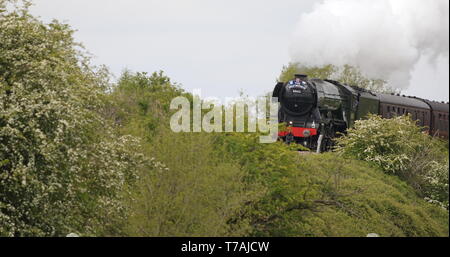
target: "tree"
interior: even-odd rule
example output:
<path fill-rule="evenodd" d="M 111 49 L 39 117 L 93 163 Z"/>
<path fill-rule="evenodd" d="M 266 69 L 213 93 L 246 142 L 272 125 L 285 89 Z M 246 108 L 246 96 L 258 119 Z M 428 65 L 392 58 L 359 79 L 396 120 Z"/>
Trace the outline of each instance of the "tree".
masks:
<path fill-rule="evenodd" d="M 281 81 L 285 82 L 293 79 L 295 74 L 305 74 L 312 78 L 326 79 L 331 78 L 336 71 L 336 67 L 332 65 L 326 65 L 322 67 L 309 67 L 302 65 L 301 65 L 294 63 L 290 63 L 289 65 L 285 66 L 283 66 L 281 73 L 281 74 L 278 80 Z"/>
<path fill-rule="evenodd" d="M 331 79 L 339 81 L 344 84 L 352 86 L 356 86 L 370 90 L 375 92 L 384 93 L 388 93 L 395 92 L 395 90 L 387 86 L 386 81 L 380 79 L 372 78 L 368 78 L 362 74 L 362 72 L 357 68 L 349 65 L 345 65 L 341 67 L 339 67 L 330 64 L 319 67 L 306 66 L 299 63 L 291 63 L 288 65 L 283 67 L 281 74 L 278 80 L 285 82 L 290 80 L 298 73 L 307 75 L 311 78 L 327 79 Z"/>
<path fill-rule="evenodd" d="M 0 5 L 0 236 L 60 236 L 73 232 L 85 235 L 115 233 L 118 223 L 125 215 L 125 207 L 122 203 L 128 185 L 134 181 L 137 169 L 141 166 L 148 164 L 139 153 L 138 140 L 128 136 L 118 136 L 112 126 L 97 111 L 103 109 L 105 89 L 108 85 L 108 75 L 104 68 L 92 68 L 81 46 L 72 39 L 73 30 L 67 25 L 54 21 L 49 24 L 44 24 L 28 13 L 29 1 L 22 2 L 1 0 Z"/>

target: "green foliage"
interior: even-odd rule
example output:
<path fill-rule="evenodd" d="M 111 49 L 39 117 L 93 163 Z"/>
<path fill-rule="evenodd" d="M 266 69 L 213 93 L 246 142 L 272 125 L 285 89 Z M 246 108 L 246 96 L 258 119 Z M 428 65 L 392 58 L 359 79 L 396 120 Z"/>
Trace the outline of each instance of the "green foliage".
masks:
<path fill-rule="evenodd" d="M 244 181 L 245 173 L 231 160 L 224 159 L 215 154 L 210 134 L 203 133 L 197 134 L 175 133 L 166 131 L 162 133 L 148 146 L 153 155 L 159 160 L 166 164 L 167 169 L 159 173 L 153 173 L 147 172 L 141 175 L 141 180 L 135 191 L 135 200 L 132 205 L 132 214 L 128 231 L 129 235 L 138 236 L 245 236 L 251 228 L 247 220 L 243 219 L 237 219 L 245 209 L 246 204 L 258 195 L 261 189 L 254 183 Z"/>
<path fill-rule="evenodd" d="M 354 128 L 348 130 L 347 134 L 338 139 L 338 146 L 337 150 L 345 156 L 367 161 L 376 165 L 388 173 L 396 174 L 416 189 L 419 194 L 431 201 L 439 204 L 448 208 L 448 151 L 440 140 L 431 137 L 423 133 L 423 129 L 417 126 L 415 122 L 408 116 L 401 116 L 390 119 L 384 119 L 375 115 L 370 115 L 367 120 L 356 121 Z"/>
<path fill-rule="evenodd" d="M 314 154 L 300 154 L 282 143 L 270 144 L 259 144 L 257 138 L 252 134 L 233 133 L 217 137 L 216 146 L 225 158 L 235 159 L 248 174 L 248 179 L 257 181 L 266 187 L 266 194 L 253 201 L 250 210 L 243 216 L 250 219 L 253 229 L 251 235 L 258 236 L 364 236 L 370 233 L 377 233 L 383 236 L 448 236 L 448 212 L 419 199 L 409 186 L 395 177 L 386 174 L 362 161 L 344 160 L 339 155 L 332 153 L 318 155 Z"/>
<path fill-rule="evenodd" d="M 341 83 L 353 86 L 356 86 L 367 89 L 374 92 L 385 93 L 392 93 L 397 92 L 391 88 L 386 85 L 387 82 L 381 79 L 373 78 L 368 78 L 362 74 L 358 68 L 349 65 L 345 65 L 341 68 L 337 70 L 339 71 L 335 74 L 336 80 L 340 81 Z"/>
<path fill-rule="evenodd" d="M 308 67 L 295 63 L 290 63 L 289 65 L 285 66 L 283 66 L 280 76 L 278 79 L 279 81 L 286 82 L 293 79 L 295 74 L 304 74 L 309 75 L 307 76 L 311 78 L 326 79 L 330 79 L 336 71 L 336 67 L 332 65 L 326 65 L 322 67 Z"/>
<path fill-rule="evenodd" d="M 144 161 L 140 154 L 136 140 L 128 136 L 117 135 L 112 127 L 97 112 L 104 104 L 103 92 L 107 85 L 107 75 L 103 69 L 93 69 L 89 64 L 89 60 L 81 51 L 80 46 L 73 41 L 72 35 L 73 31 L 66 25 L 55 21 L 49 24 L 44 24 L 30 15 L 26 9 L 4 9 L 5 4 L 11 1 L 1 1 L 0 7 L 0 89 L 0 236 L 61 236 L 73 231 L 83 235 L 104 234 L 116 230 L 119 223 L 127 215 L 122 200 L 127 191 L 126 187 L 135 180 L 135 172 Z"/>
<path fill-rule="evenodd" d="M 280 142 L 269 144 L 260 144 L 258 134 L 250 133 L 228 133 L 226 134 L 217 136 L 215 145 L 220 154 L 223 158 L 237 160 L 239 164 L 246 173 L 248 181 L 255 181 L 266 188 L 266 193 L 258 200 L 251 203 L 252 209 L 242 217 L 250 219 L 253 228 L 252 235 L 276 235 L 270 225 L 273 218 L 279 216 L 279 213 L 293 205 L 298 204 L 294 197 L 296 185 L 288 182 L 290 182 L 296 170 L 295 161 L 297 152 L 290 147 Z"/>
<path fill-rule="evenodd" d="M 299 63 L 291 63 L 288 65 L 283 67 L 281 74 L 278 80 L 285 82 L 293 79 L 295 74 L 306 74 L 311 78 L 328 79 L 332 79 L 351 86 L 356 86 L 370 90 L 376 92 L 385 93 L 389 93 L 396 91 L 391 88 L 387 87 L 386 82 L 380 79 L 372 78 L 368 78 L 362 74 L 358 68 L 348 65 L 346 65 L 339 67 L 330 64 L 319 67 L 315 67 L 305 66 Z"/>
<path fill-rule="evenodd" d="M 370 233 L 376 233 L 382 236 L 448 236 L 448 213 L 440 208 L 427 203 L 416 196 L 414 190 L 399 179 L 374 168 L 362 161 L 346 160 L 334 153 L 302 156 L 299 162 L 297 179 L 291 182 L 299 185 L 298 197 L 302 197 L 310 203 L 310 207 L 298 210 L 291 218 L 301 217 L 302 223 L 297 225 L 302 235 L 309 236 L 364 236 Z"/>
<path fill-rule="evenodd" d="M 164 75 L 162 71 L 153 73 L 149 76 L 146 72 L 140 73 L 133 73 L 126 70 L 120 78 L 116 86 L 112 88 L 112 92 L 109 97 L 109 101 L 110 105 L 103 110 L 103 115 L 125 129 L 122 134 L 127 134 L 127 125 L 132 124 L 139 127 L 141 131 L 139 135 L 148 140 L 154 137 L 157 129 L 160 126 L 168 127 L 170 117 L 173 112 L 169 109 L 171 100 L 175 97 L 181 95 L 189 97 L 178 85 L 170 82 L 170 78 Z"/>
<path fill-rule="evenodd" d="M 212 135 L 207 133 L 174 133 L 168 128 L 170 116 L 172 112 L 169 108 L 171 99 L 182 94 L 191 99 L 192 97 L 181 90 L 160 72 L 148 76 L 144 73 L 135 73 L 125 72 L 120 79 L 110 97 L 112 104 L 107 112 L 113 120 L 119 121 L 122 133 L 133 135 L 142 139 L 146 156 L 153 157 L 160 162 L 161 172 L 155 172 L 151 169 L 142 171 L 139 175 L 139 183 L 133 189 L 133 195 L 129 202 L 131 211 L 125 231 L 128 235 L 137 236 L 241 236 L 247 234 L 250 229 L 248 222 L 244 219 L 237 219 L 245 209 L 249 201 L 258 195 L 262 188 L 251 181 L 244 181 L 245 174 L 235 162 L 223 158 L 214 151 Z"/>

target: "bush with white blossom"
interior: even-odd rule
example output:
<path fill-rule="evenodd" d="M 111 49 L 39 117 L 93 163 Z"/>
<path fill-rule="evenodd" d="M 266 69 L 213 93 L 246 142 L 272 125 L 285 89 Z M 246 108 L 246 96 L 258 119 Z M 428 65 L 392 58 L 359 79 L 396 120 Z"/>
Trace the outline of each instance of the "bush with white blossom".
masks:
<path fill-rule="evenodd" d="M 389 119 L 384 119 L 376 115 L 370 115 L 368 119 L 356 121 L 354 128 L 349 129 L 347 134 L 338 139 L 337 151 L 347 156 L 370 162 L 383 169 L 385 172 L 397 175 L 415 188 L 418 193 L 424 197 L 427 201 L 438 204 L 448 209 L 448 200 L 449 196 L 448 185 L 448 170 L 449 166 L 448 153 L 448 149 L 445 143 L 424 133 L 425 129 L 417 126 L 416 122 L 412 120 L 410 116 L 400 116 Z"/>
<path fill-rule="evenodd" d="M 55 21 L 45 24 L 29 14 L 27 1 L 0 0 L 0 236 L 63 236 L 71 232 L 87 235 L 113 233 L 126 214 L 125 207 L 122 200 L 127 196 L 127 188 L 136 178 L 136 173 L 140 166 L 152 165 L 139 153 L 139 142 L 131 136 L 118 136 L 113 128 L 98 112 L 104 103 L 104 92 L 108 85 L 107 74 L 104 69 L 92 67 L 81 46 L 74 41 L 72 36 L 73 32 L 69 26 Z"/>

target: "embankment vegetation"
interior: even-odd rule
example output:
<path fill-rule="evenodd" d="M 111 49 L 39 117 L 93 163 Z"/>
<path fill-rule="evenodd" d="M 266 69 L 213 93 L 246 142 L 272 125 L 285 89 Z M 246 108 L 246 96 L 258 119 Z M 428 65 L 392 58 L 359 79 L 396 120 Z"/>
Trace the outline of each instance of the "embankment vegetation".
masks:
<path fill-rule="evenodd" d="M 193 97 L 162 72 L 144 73 L 124 72 L 117 82 L 111 83 L 106 69 L 92 66 L 79 44 L 75 43 L 69 26 L 56 22 L 44 24 L 21 7 L 6 10 L 5 5 L 11 1 L 0 0 L 0 236 L 64 236 L 71 232 L 86 236 L 365 236 L 369 233 L 377 233 L 382 236 L 448 236 L 448 184 L 442 183 L 449 174 L 442 171 L 448 166 L 448 146 L 424 135 L 406 119 L 400 127 L 398 120 L 379 120 L 375 117 L 363 122 L 340 141 L 339 151 L 318 155 L 311 154 L 299 155 L 296 146 L 281 143 L 261 144 L 257 133 L 174 133 L 169 129 L 170 101 L 176 96 Z M 380 123 L 393 128 L 388 136 L 383 129 L 369 136 L 366 128 Z M 383 141 L 397 132 L 408 137 L 397 136 L 390 142 Z M 427 159 L 421 159 L 416 155 L 419 150 Z M 401 144 L 407 138 L 411 144 Z M 356 139 L 364 135 L 364 140 Z"/>

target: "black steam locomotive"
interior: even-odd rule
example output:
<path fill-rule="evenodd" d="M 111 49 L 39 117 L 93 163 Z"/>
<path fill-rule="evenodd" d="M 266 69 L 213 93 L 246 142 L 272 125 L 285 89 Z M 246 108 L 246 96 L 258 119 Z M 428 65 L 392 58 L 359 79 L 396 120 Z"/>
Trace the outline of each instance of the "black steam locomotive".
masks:
<path fill-rule="evenodd" d="M 433 136 L 437 136 L 448 139 L 449 122 L 448 124 L 449 103 L 431 101 L 415 97 L 375 93 L 358 87 L 345 85 L 333 80 L 309 79 L 306 75 L 296 74 L 294 80 L 285 83 L 281 82 L 277 83 L 273 92 L 273 97 L 277 97 L 280 104 L 278 116 L 279 122 L 288 124 L 288 131 L 279 131 L 279 137 L 288 143 L 295 142 L 303 145 L 311 149 L 315 149 L 319 152 L 329 149 L 333 143 L 332 139 L 336 137 L 338 132 L 343 133 L 354 124 L 355 120 L 361 119 L 371 113 L 380 115 L 384 118 L 390 118 L 394 116 L 410 114 L 413 120 L 417 120 L 419 125 L 427 128 L 427 133 Z"/>

